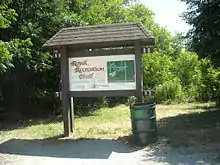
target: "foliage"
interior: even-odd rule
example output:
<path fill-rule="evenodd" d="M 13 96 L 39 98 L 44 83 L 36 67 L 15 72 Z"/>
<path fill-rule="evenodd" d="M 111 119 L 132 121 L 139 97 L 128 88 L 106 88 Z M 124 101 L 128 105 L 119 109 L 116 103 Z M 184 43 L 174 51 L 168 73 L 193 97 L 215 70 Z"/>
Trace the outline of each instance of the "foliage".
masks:
<path fill-rule="evenodd" d="M 89 0 L 91 1 L 83 0 L 76 0 L 75 6 L 73 10 L 77 13 L 79 20 L 83 21 L 85 24 L 86 25 L 108 24 L 114 23 L 117 22 L 122 22 L 123 20 L 123 7 L 124 1 L 122 0 Z"/>
<path fill-rule="evenodd" d="M 198 98 L 198 89 L 197 89 L 201 84 L 201 76 L 200 63 L 196 54 L 189 52 L 182 52 L 179 56 L 175 61 L 175 72 L 176 76 L 180 78 L 182 86 L 184 87 L 187 92 L 188 98 L 191 100 L 195 100 L 195 98 Z"/>
<path fill-rule="evenodd" d="M 220 29 L 220 20 L 219 16 L 220 12 L 220 8 L 219 1 L 211 0 L 181 0 L 184 1 L 188 6 L 188 11 L 183 14 L 183 17 L 188 24 L 192 27 L 190 31 L 188 32 L 189 44 L 192 50 L 198 53 L 200 57 L 206 57 L 210 55 L 213 57 L 218 57 L 220 54 L 220 50 L 219 46 L 220 42 L 220 37 L 219 33 Z"/>
<path fill-rule="evenodd" d="M 17 19 L 16 18 L 17 14 L 16 14 L 15 10 L 11 9 L 8 8 L 8 4 L 11 2 L 8 0 L 5 1 L 3 0 L 3 2 L 0 2 L 0 28 L 5 28 L 10 27 L 8 26 L 12 23 L 10 22 Z"/>
<path fill-rule="evenodd" d="M 153 53 L 144 54 L 143 57 L 143 66 L 144 66 L 143 70 L 144 88 L 147 89 L 153 89 L 157 86 L 167 81 L 168 81 L 174 77 L 174 75 L 172 71 L 173 64 L 172 57 L 171 57 L 167 55 L 161 55 L 161 54 L 157 52 L 153 52 Z"/>
<path fill-rule="evenodd" d="M 42 45 L 59 30 L 64 27 L 104 24 L 127 22 L 141 22 L 150 32 L 155 37 L 156 45 L 153 53 L 143 54 L 143 67 L 144 89 L 154 89 L 156 93 L 155 101 L 160 102 L 207 100 L 215 98 L 218 92 L 218 84 L 219 70 L 214 68 L 209 59 L 199 60 L 198 56 L 194 53 L 185 51 L 185 38 L 180 34 L 173 36 L 163 27 L 162 27 L 155 22 L 153 12 L 147 7 L 142 4 L 137 3 L 136 0 L 78 0 L 74 1 L 52 0 L 41 0 L 37 1 L 31 0 L 19 0 L 15 1 L 7 0 L 4 0 L 0 2 L 0 77 L 1 78 L 0 85 L 6 106 L 12 113 L 17 113 L 17 115 L 42 115 L 55 113 L 56 114 L 60 113 L 60 101 L 54 97 L 54 92 L 59 91 L 60 71 L 60 61 L 52 58 L 50 54 L 43 49 Z M 133 104 L 135 98 L 121 97 L 103 97 L 99 98 L 75 98 L 74 101 L 77 114 L 88 114 L 96 108 L 107 106 L 115 106 L 120 103 Z"/>
<path fill-rule="evenodd" d="M 0 41 L 0 55 L 1 53 L 0 60 L 0 71 L 2 71 L 7 68 L 6 67 L 5 65 L 10 61 L 11 61 L 12 57 L 10 54 L 10 53 L 7 48 L 8 47 L 8 43 L 6 43 L 2 41 Z"/>
<path fill-rule="evenodd" d="M 219 147 L 219 140 L 220 136 L 219 131 L 219 123 L 220 111 L 213 110 L 214 103 L 195 104 L 161 105 L 156 105 L 156 110 L 158 125 L 158 136 L 170 140 L 170 146 L 179 147 L 193 145 L 200 146 L 201 144 L 204 148 L 204 144 L 213 146 L 213 142 L 217 142 L 216 146 Z M 115 108 L 105 108 L 99 109 L 90 116 L 81 117 L 75 116 L 75 130 L 73 140 L 84 138 L 94 139 L 101 138 L 120 139 L 131 134 L 131 123 L 129 107 L 123 106 L 113 107 Z M 49 142 L 49 139 L 53 139 L 53 145 L 57 141 L 52 138 L 61 136 L 63 133 L 63 125 L 60 117 L 48 118 L 42 119 L 32 119 L 11 124 L 7 122 L 2 124 L 3 130 L 0 130 L 0 137 L 2 141 L 7 141 L 14 137 L 18 139 L 38 139 L 39 143 L 34 143 L 30 145 L 36 145 L 41 144 L 43 139 L 47 139 L 44 143 Z M 69 137 L 66 142 L 68 146 L 70 143 L 70 138 Z M 64 144 L 66 140 L 62 139 L 62 144 Z M 57 142 L 60 144 L 59 137 Z"/>
<path fill-rule="evenodd" d="M 159 103 L 165 101 L 166 103 L 177 102 L 181 102 L 185 101 L 184 89 L 183 91 L 182 86 L 178 77 L 167 81 L 166 81 L 160 85 L 156 86 L 155 93 L 155 101 Z"/>
<path fill-rule="evenodd" d="M 156 49 L 154 50 L 162 54 L 168 55 L 172 55 L 173 51 L 172 44 L 172 37 L 170 33 L 163 27 L 159 26 L 154 20 L 153 13 L 149 8 L 142 4 L 135 4 L 126 9 L 124 15 L 124 22 L 140 22 L 148 29 L 150 33 L 154 36 L 156 45 L 155 47 Z"/>
<path fill-rule="evenodd" d="M 124 9 L 124 22 L 140 22 L 146 26 L 147 26 L 147 29 L 150 29 L 155 24 L 154 22 L 153 15 L 152 11 L 148 9 L 145 5 L 141 4 L 136 4 L 131 6 L 127 9 Z"/>
<path fill-rule="evenodd" d="M 202 75 L 201 81 L 202 83 L 201 87 L 199 91 L 200 95 L 200 99 L 204 101 L 207 101 L 217 97 L 218 95 L 219 97 L 219 80 L 220 72 L 219 68 L 215 68 L 212 64 L 210 59 L 206 58 L 201 60 L 200 61 L 200 67 Z"/>
<path fill-rule="evenodd" d="M 12 20 L 16 20 L 16 16 L 17 16 L 14 10 L 13 9 L 9 9 L 7 5 L 8 5 L 9 1 L 4 1 L 0 3 L 0 29 L 3 29 L 8 28 Z M 12 43 L 3 42 L 1 39 L 0 42 L 0 52 L 1 56 L 0 57 L 0 72 L 2 72 L 6 69 L 6 65 L 11 61 L 12 57 L 8 49 L 9 45 L 13 43 L 11 42 Z"/>
<path fill-rule="evenodd" d="M 177 33 L 176 35 L 172 37 L 172 44 L 173 52 L 173 56 L 176 57 L 183 51 L 187 50 L 186 44 L 187 40 L 186 37 L 184 37 L 183 33 Z"/>
<path fill-rule="evenodd" d="M 191 27 L 187 35 L 188 41 L 188 46 L 190 50 L 194 51 L 202 58 L 211 58 L 212 64 L 214 64 L 215 68 L 212 67 L 210 63 L 206 60 L 202 61 L 202 70 L 203 76 L 202 80 L 203 82 L 203 86 L 201 89 L 202 94 L 201 99 L 208 100 L 212 96 L 218 95 L 219 73 L 217 67 L 219 67 L 219 59 L 220 51 L 219 47 L 220 41 L 220 37 L 219 33 L 220 29 L 220 17 L 219 19 L 220 10 L 219 1 L 209 0 L 182 0 L 187 4 L 188 8 L 187 12 L 184 13 L 183 16 L 184 19 Z M 209 67 L 209 69 L 206 68 Z M 210 83 L 207 82 L 210 81 Z M 205 72 L 204 70 L 205 67 Z"/>
<path fill-rule="evenodd" d="M 156 91 L 155 100 L 156 102 L 160 102 L 164 101 L 168 102 L 199 101 L 207 101 L 215 98 L 217 93 L 218 86 L 218 82 L 219 70 L 215 69 L 210 60 L 208 59 L 199 60 L 198 55 L 192 52 L 180 51 L 177 56 L 162 55 L 157 52 L 146 54 L 144 54 L 143 59 L 144 72 L 143 76 L 144 80 L 144 89 L 152 89 Z"/>
<path fill-rule="evenodd" d="M 61 9 L 64 8 L 63 1 L 48 1 L 44 0 L 38 1 L 20 0 L 18 1 L 12 1 L 6 4 L 8 9 L 16 12 L 16 19 L 12 19 L 9 26 L 2 30 L 0 36 L 2 40 L 1 47 L 4 47 L 4 56 L 1 56 L 0 64 L 0 68 L 2 72 L 1 77 L 2 78 L 1 85 L 7 109 L 18 114 L 29 114 L 42 113 L 37 109 L 42 109 L 45 113 L 44 109 L 51 109 L 51 112 L 56 104 L 53 99 L 53 92 L 56 87 L 57 77 L 53 72 L 56 73 L 56 67 L 52 68 L 51 56 L 42 49 L 42 46 L 44 42 L 61 28 L 65 22 L 61 14 L 66 10 Z M 30 107 L 36 107 L 31 110 L 29 111 Z M 46 97 L 41 94 L 46 93 Z M 15 104 L 10 104 L 11 101 Z"/>
<path fill-rule="evenodd" d="M 27 68 L 28 66 L 29 65 L 25 62 L 30 58 L 32 42 L 31 43 L 30 39 L 22 40 L 18 39 L 14 39 L 9 42 L 5 42 L 1 41 L 0 44 L 0 50 L 2 51 L 1 54 L 4 55 L 0 57 L 0 71 L 5 71 L 9 69 L 9 68 L 13 68 L 16 64 L 16 62 L 17 64 L 19 59 L 19 62 L 25 63 L 27 64 Z"/>

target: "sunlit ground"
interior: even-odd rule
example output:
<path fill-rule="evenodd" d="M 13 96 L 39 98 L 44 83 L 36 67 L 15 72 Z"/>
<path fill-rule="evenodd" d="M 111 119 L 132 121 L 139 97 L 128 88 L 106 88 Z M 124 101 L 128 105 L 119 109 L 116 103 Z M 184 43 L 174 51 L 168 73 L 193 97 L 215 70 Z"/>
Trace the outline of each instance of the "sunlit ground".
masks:
<path fill-rule="evenodd" d="M 214 107 L 214 103 L 207 103 L 203 104 L 197 103 L 191 104 L 167 105 L 156 105 L 156 112 L 158 124 L 158 131 L 159 139 L 166 139 L 166 143 L 174 147 L 179 147 L 183 146 L 190 147 L 194 146 L 203 147 L 217 146 L 215 143 L 219 142 L 220 136 L 220 110 Z M 114 108 L 103 108 L 96 111 L 89 116 L 83 117 L 75 117 L 75 134 L 71 137 L 72 139 L 87 138 L 117 139 L 131 135 L 131 130 L 130 111 L 128 106 L 121 105 Z M 63 134 L 63 125 L 61 120 L 57 120 L 39 120 L 26 122 L 25 126 L 17 127 L 8 126 L 8 128 L 0 131 L 0 139 L 3 141 L 13 138 L 32 139 L 44 139 L 58 137 Z"/>

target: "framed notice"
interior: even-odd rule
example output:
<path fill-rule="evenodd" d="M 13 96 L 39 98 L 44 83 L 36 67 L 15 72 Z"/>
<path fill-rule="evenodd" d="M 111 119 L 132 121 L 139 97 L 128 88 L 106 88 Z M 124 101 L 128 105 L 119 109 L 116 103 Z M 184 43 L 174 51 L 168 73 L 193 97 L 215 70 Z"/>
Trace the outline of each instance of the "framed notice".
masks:
<path fill-rule="evenodd" d="M 118 55 L 104 56 L 82 57 L 73 57 L 69 58 L 69 77 L 70 91 L 87 91 L 120 90 L 136 90 L 136 84 L 135 55 L 133 54 L 128 55 Z"/>

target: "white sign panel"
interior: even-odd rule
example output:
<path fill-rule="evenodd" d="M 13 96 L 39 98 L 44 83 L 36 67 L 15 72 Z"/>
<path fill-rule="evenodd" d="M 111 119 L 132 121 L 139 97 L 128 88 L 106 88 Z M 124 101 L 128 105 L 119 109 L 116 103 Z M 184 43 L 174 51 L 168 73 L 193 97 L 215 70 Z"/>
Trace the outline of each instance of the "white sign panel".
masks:
<path fill-rule="evenodd" d="M 69 58 L 69 69 L 70 91 L 88 91 L 111 90 L 135 90 L 136 86 L 135 55 L 131 54 L 132 55 L 118 55 L 106 56 L 84 57 L 77 57 Z"/>

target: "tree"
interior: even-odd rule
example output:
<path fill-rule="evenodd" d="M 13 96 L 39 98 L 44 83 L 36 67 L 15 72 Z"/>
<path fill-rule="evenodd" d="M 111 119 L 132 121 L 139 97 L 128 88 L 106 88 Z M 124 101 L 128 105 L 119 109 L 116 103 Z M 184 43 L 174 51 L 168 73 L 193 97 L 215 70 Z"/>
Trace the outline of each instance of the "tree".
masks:
<path fill-rule="evenodd" d="M 161 56 L 163 54 L 171 55 L 173 54 L 172 41 L 172 37 L 170 33 L 163 27 L 162 27 L 154 21 L 154 17 L 153 10 L 152 12 L 149 8 L 142 4 L 137 3 L 137 4 L 132 5 L 124 11 L 124 21 L 122 22 L 141 22 L 152 35 L 154 36 L 156 45 L 155 47 L 157 48 L 154 50 L 160 52 Z"/>
<path fill-rule="evenodd" d="M 177 95 L 180 99 L 185 88 L 187 81 L 180 78 L 181 75 L 188 73 L 188 67 L 184 69 L 184 65 L 183 61 L 185 57 L 182 53 L 184 39 L 179 35 L 172 37 L 166 28 L 160 26 L 154 20 L 154 16 L 152 11 L 142 4 L 136 3 L 136 0 L 74 0 L 70 1 L 58 0 L 19 0 L 15 1 L 9 0 L 4 0 L 0 2 L 0 59 L 0 85 L 3 91 L 5 101 L 10 109 L 23 114 L 40 114 L 51 113 L 59 104 L 54 97 L 54 92 L 59 90 L 60 70 L 59 62 L 52 59 L 50 54 L 45 51 L 42 46 L 47 40 L 63 27 L 118 23 L 123 22 L 141 22 L 151 32 L 155 39 L 156 43 L 156 47 L 153 54 L 145 54 L 143 59 L 144 63 L 144 82 L 145 88 L 152 88 L 162 92 L 167 91 L 166 95 L 162 96 L 173 100 Z M 76 101 L 78 106 L 77 112 L 81 113 L 83 109 L 87 111 L 85 107 L 90 108 L 94 107 L 105 101 L 95 98 L 94 100 L 84 99 L 79 100 L 77 97 Z M 204 70 L 203 75 L 208 73 L 214 77 L 213 70 L 208 71 Z M 201 81 L 206 83 L 214 78 L 206 77 Z M 175 71 L 180 65 L 183 69 L 178 71 L 179 75 Z M 190 75 L 195 76 L 194 72 L 188 76 L 191 84 L 192 80 Z M 210 86 L 206 85 L 205 91 L 210 91 Z M 112 103 L 120 99 L 108 99 Z M 190 60 L 191 58 L 187 56 L 186 58 Z M 181 72 L 186 70 L 186 73 Z M 164 101 L 164 98 L 159 99 Z M 209 97 L 213 94 L 209 94 Z"/>
<path fill-rule="evenodd" d="M 176 58 L 182 51 L 186 51 L 187 49 L 186 44 L 187 40 L 185 36 L 184 37 L 183 33 L 177 33 L 176 35 L 172 37 L 172 42 L 173 54 Z"/>
<path fill-rule="evenodd" d="M 10 27 L 9 26 L 12 20 L 15 20 L 17 15 L 15 12 L 15 10 L 11 9 L 8 8 L 8 4 L 11 2 L 8 0 L 2 0 L 4 1 L 0 2 L 0 27 L 1 29 L 4 28 Z"/>
<path fill-rule="evenodd" d="M 8 8 L 8 5 L 9 1 L 4 1 L 0 3 L 0 31 L 1 31 L 6 28 L 8 28 L 11 22 L 11 21 L 16 19 L 16 14 L 14 10 Z M 6 65 L 11 61 L 12 57 L 8 49 L 9 43 L 5 42 L 4 43 L 1 39 L 0 42 L 0 55 L 1 53 L 0 60 L 0 72 L 1 72 L 6 69 Z"/>
<path fill-rule="evenodd" d="M 124 3 L 129 3 L 127 2 L 129 1 L 125 2 L 122 0 L 89 0 L 91 1 L 83 0 L 76 0 L 75 7 L 73 10 L 77 15 L 79 19 L 80 20 L 84 22 L 84 25 L 91 25 L 104 24 L 108 24 L 122 22 L 123 20 L 123 9 Z"/>
<path fill-rule="evenodd" d="M 144 87 L 146 89 L 155 89 L 155 87 L 173 78 L 174 78 L 173 69 L 173 61 L 171 56 L 166 55 L 162 55 L 158 52 L 154 51 L 156 52 L 144 54 L 143 57 L 143 69 Z"/>
<path fill-rule="evenodd" d="M 220 46 L 219 48 L 220 42 L 220 17 L 219 19 L 220 12 L 220 8 L 219 1 L 217 0 L 181 0 L 184 1 L 188 6 L 188 11 L 183 14 L 183 17 L 186 22 L 192 27 L 190 30 L 187 35 L 189 39 L 189 43 L 188 43 L 191 49 L 192 50 L 198 53 L 200 57 L 206 57 L 210 55 L 214 58 L 220 56 Z"/>
<path fill-rule="evenodd" d="M 50 55 L 46 51 L 42 49 L 42 45 L 53 35 L 64 26 L 68 23 L 71 24 L 63 16 L 68 10 L 68 4 L 64 3 L 65 1 L 61 0 L 57 1 L 53 0 L 48 1 L 44 0 L 37 1 L 29 0 L 19 0 L 17 1 L 8 1 L 6 9 L 14 11 L 16 14 L 16 19 L 10 20 L 9 26 L 5 27 L 0 36 L 7 49 L 3 49 L 6 57 L 9 57 L 7 61 L 0 63 L 5 67 L 4 73 L 1 74 L 1 86 L 3 89 L 3 96 L 7 105 L 7 109 L 13 111 L 17 114 L 21 113 L 26 114 L 30 114 L 37 111 L 40 113 L 39 109 L 50 111 L 55 103 L 52 101 L 53 97 L 53 93 L 59 81 L 59 74 L 55 75 L 57 68 L 52 66 L 52 60 Z M 9 103 L 13 102 L 13 104 Z"/>

